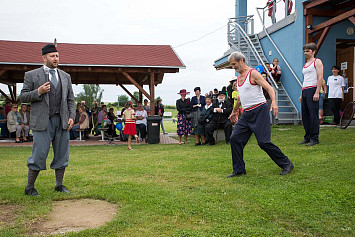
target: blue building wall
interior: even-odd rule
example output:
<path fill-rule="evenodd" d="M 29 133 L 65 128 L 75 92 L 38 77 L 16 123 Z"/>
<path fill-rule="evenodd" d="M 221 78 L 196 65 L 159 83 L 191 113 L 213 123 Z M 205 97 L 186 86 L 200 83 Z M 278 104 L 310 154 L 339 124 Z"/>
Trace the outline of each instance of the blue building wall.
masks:
<path fill-rule="evenodd" d="M 270 34 L 270 36 L 277 46 L 301 82 L 303 81 L 302 73 L 302 69 L 304 64 L 304 59 L 302 47 L 303 47 L 305 38 L 303 14 L 303 7 L 302 2 L 296 1 L 295 5 L 297 17 L 295 22 L 277 31 Z M 278 58 L 282 73 L 281 81 L 291 99 L 299 111 L 301 111 L 301 106 L 298 100 L 301 92 L 301 87 L 275 48 L 272 44 L 268 37 L 263 37 L 260 41 L 264 51 L 265 55 L 270 63 L 271 65 L 273 58 Z M 272 54 L 273 55 L 269 56 L 269 51 L 271 50 Z"/>
<path fill-rule="evenodd" d="M 305 43 L 305 18 L 303 15 L 303 1 L 295 1 L 296 12 L 297 16 L 295 22 L 277 31 L 270 34 L 271 37 L 286 59 L 301 82 L 303 82 L 302 70 L 305 60 L 302 48 Z M 336 39 L 350 39 L 355 40 L 355 35 L 349 37 L 346 33 L 346 29 L 351 26 L 353 27 L 353 24 L 348 20 L 332 26 L 327 36 L 316 57 L 322 60 L 324 67 L 324 79 L 327 80 L 327 78 L 331 73 L 331 67 L 336 64 Z M 274 57 L 279 59 L 279 64 L 282 70 L 282 76 L 281 80 L 285 88 L 299 111 L 301 111 L 301 106 L 298 101 L 301 91 L 301 86 L 296 81 L 296 80 L 268 38 L 269 37 L 263 37 L 260 41 L 266 57 L 271 64 Z M 330 18 L 318 17 L 313 17 L 313 25 L 316 25 Z M 272 55 L 268 56 L 271 49 Z"/>

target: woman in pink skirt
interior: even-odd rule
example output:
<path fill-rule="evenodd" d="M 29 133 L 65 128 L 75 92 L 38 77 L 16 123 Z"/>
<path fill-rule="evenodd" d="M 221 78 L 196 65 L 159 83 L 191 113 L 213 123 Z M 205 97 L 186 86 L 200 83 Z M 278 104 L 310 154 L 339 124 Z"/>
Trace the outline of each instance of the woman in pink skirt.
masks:
<path fill-rule="evenodd" d="M 136 142 L 139 143 L 139 139 L 137 135 L 136 134 L 135 116 L 135 112 L 133 108 L 133 104 L 131 103 L 129 103 L 128 108 L 124 111 L 123 116 L 123 117 L 125 120 L 125 126 L 123 132 L 125 134 L 129 135 L 128 138 L 128 149 L 131 150 L 132 150 L 131 143 L 131 139 L 133 135 L 136 139 Z"/>

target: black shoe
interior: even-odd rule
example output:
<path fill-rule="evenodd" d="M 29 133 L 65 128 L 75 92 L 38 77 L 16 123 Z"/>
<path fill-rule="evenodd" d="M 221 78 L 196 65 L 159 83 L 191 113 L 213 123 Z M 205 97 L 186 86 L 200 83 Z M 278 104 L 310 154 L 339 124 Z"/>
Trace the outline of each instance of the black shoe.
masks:
<path fill-rule="evenodd" d="M 68 189 L 63 185 L 59 186 L 57 186 L 55 187 L 55 191 L 66 193 L 70 193 Z"/>
<path fill-rule="evenodd" d="M 301 142 L 297 144 L 299 145 L 303 145 L 306 144 L 310 142 L 310 141 L 305 139 Z"/>
<path fill-rule="evenodd" d="M 313 146 L 320 143 L 318 142 L 320 141 L 312 141 L 308 142 L 305 146 Z"/>
<path fill-rule="evenodd" d="M 202 145 L 207 145 L 209 143 L 206 142 L 204 143 L 200 144 Z"/>
<path fill-rule="evenodd" d="M 35 188 L 34 187 L 32 188 L 25 188 L 25 195 L 34 196 L 40 196 Z"/>
<path fill-rule="evenodd" d="M 281 175 L 285 175 L 289 173 L 293 170 L 294 166 L 292 162 L 290 162 L 290 165 L 283 169 L 282 170 L 280 174 Z"/>
<path fill-rule="evenodd" d="M 230 141 L 227 141 L 226 144 L 229 145 L 230 145 Z"/>
<path fill-rule="evenodd" d="M 202 144 L 200 143 L 195 143 L 194 147 L 195 146 L 200 146 Z"/>
<path fill-rule="evenodd" d="M 214 143 L 209 143 L 206 145 L 211 146 L 217 145 Z"/>
<path fill-rule="evenodd" d="M 246 175 L 246 171 L 241 171 L 243 172 L 234 172 L 231 174 L 226 177 L 229 178 L 240 176 L 245 175 Z"/>

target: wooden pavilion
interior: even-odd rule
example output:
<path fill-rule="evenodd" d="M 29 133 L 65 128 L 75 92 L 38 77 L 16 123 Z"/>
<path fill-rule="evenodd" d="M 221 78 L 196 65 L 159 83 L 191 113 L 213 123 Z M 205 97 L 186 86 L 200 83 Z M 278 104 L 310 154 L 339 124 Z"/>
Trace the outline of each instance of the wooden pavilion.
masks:
<path fill-rule="evenodd" d="M 304 7 L 304 11 L 303 13 L 306 18 L 306 40 L 305 38 L 306 43 L 316 42 L 318 50 L 318 52 L 322 45 L 332 26 L 344 21 L 349 20 L 355 25 L 355 0 L 315 0 L 313 1 L 307 1 L 303 2 Z M 320 23 L 314 24 L 313 17 L 324 17 Z"/>
<path fill-rule="evenodd" d="M 164 73 L 176 73 L 185 66 L 170 45 L 120 45 L 98 44 L 81 44 L 59 43 L 57 46 L 60 56 L 60 68 L 70 74 L 72 79 L 72 84 L 112 84 L 120 87 L 137 102 L 142 102 L 143 93 L 150 101 L 151 115 L 154 115 L 155 86 L 163 82 Z M 41 55 L 41 48 L 48 43 L 40 42 L 6 41 L 0 40 L 0 83 L 7 84 L 10 94 L 9 98 L 4 91 L 0 90 L 1 94 L 13 102 L 18 102 L 16 88 L 16 83 L 23 83 L 24 79 L 24 73 L 42 66 L 43 62 Z M 139 98 L 136 98 L 126 87 L 126 85 L 134 85 L 139 91 Z M 144 84 L 149 86 L 149 92 L 143 88 Z"/>

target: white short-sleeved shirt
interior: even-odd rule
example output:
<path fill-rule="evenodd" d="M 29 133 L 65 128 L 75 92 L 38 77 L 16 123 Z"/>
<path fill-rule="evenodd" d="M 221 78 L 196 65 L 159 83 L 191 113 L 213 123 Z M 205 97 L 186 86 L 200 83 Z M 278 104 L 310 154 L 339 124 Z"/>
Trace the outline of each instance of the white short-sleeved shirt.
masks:
<path fill-rule="evenodd" d="M 138 110 L 136 111 L 135 112 L 135 116 L 138 117 L 140 116 L 145 117 L 141 120 L 137 120 L 135 121 L 137 125 L 138 124 L 143 124 L 147 125 L 147 116 L 148 118 L 147 113 L 144 109 L 143 111 Z"/>
<path fill-rule="evenodd" d="M 342 87 L 345 87 L 345 81 L 343 77 L 339 75 L 337 76 L 333 76 L 333 75 L 328 77 L 327 83 L 328 87 L 329 85 L 328 98 L 343 98 L 343 92 Z"/>

